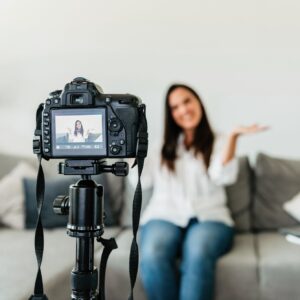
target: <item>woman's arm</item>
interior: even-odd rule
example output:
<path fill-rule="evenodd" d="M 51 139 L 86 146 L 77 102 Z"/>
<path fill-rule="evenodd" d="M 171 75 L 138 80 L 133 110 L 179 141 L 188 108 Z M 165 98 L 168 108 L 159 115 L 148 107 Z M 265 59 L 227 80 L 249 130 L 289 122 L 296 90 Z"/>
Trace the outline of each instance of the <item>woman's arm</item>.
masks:
<path fill-rule="evenodd" d="M 260 126 L 256 124 L 254 124 L 250 126 L 240 126 L 235 128 L 229 135 L 224 147 L 223 152 L 222 160 L 222 164 L 225 165 L 234 158 L 238 139 L 241 135 L 253 133 L 257 133 L 263 131 L 264 131 L 269 128 L 266 126 Z"/>
<path fill-rule="evenodd" d="M 222 163 L 223 167 L 225 165 L 234 158 L 236 150 L 238 135 L 232 132 L 228 137 L 228 138 L 224 146 L 222 159 Z"/>
<path fill-rule="evenodd" d="M 208 171 L 211 179 L 218 185 L 227 185 L 231 184 L 235 182 L 238 174 L 238 161 L 235 155 L 237 146 L 238 138 L 242 135 L 250 133 L 255 133 L 266 130 L 268 128 L 265 126 L 252 125 L 250 126 L 241 126 L 234 129 L 226 138 L 222 138 L 217 141 Z"/>

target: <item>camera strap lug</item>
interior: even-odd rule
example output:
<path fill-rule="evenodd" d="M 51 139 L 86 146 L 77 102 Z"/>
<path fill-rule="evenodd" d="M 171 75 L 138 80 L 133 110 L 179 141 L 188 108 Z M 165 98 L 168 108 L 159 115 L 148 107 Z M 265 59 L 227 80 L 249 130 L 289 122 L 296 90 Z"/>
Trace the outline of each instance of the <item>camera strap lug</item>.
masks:
<path fill-rule="evenodd" d="M 34 136 L 33 141 L 33 150 L 34 154 L 41 154 L 41 137 L 39 136 Z"/>

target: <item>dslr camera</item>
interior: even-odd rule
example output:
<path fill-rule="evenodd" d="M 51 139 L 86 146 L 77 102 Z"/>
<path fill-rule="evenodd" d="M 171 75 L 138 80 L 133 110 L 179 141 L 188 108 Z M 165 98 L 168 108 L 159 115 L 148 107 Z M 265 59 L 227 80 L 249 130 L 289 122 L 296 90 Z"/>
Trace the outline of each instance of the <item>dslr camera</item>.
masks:
<path fill-rule="evenodd" d="M 90 176 L 105 173 L 112 173 L 117 176 L 126 176 L 128 172 L 128 163 L 120 161 L 112 165 L 106 165 L 103 158 L 136 158 L 133 167 L 137 165 L 139 174 L 137 187 L 133 201 L 133 238 L 130 259 L 130 278 L 136 278 L 138 262 L 138 246 L 136 242 L 142 199 L 142 193 L 140 179 L 148 147 L 148 138 L 146 114 L 146 108 L 136 96 L 128 94 L 104 94 L 100 87 L 82 77 L 78 77 L 66 85 L 63 91 L 59 90 L 52 92 L 46 102 L 40 104 L 37 110 L 35 136 L 33 140 L 33 152 L 38 155 L 39 169 L 37 177 L 36 196 L 38 214 L 35 237 L 35 246 L 38 268 L 34 292 L 30 299 L 46 300 L 47 298 L 43 291 L 43 285 L 40 267 L 43 254 L 44 241 L 41 215 L 44 199 L 45 184 L 41 158 L 48 159 L 64 158 L 66 162 L 59 162 L 58 173 L 66 175 L 80 175 L 81 179 L 69 186 L 69 194 L 57 196 L 53 203 L 54 212 L 61 215 L 68 215 L 67 234 L 76 238 L 76 262 L 71 274 L 72 300 L 91 299 L 104 299 L 105 269 L 109 253 L 118 246 L 114 239 L 105 240 L 101 237 L 104 231 L 104 197 L 103 186 L 92 180 Z M 99 268 L 101 276 L 93 265 L 94 257 L 94 238 L 103 244 L 104 248 Z M 131 293 L 133 293 L 134 282 L 131 280 Z M 99 285 L 96 283 L 99 277 Z"/>
<path fill-rule="evenodd" d="M 50 97 L 42 104 L 41 117 L 37 116 L 37 125 L 41 130 L 36 130 L 34 142 L 34 152 L 41 155 L 46 160 L 54 158 L 81 159 L 123 158 L 136 157 L 137 141 L 137 136 L 139 125 L 139 109 L 142 104 L 140 99 L 133 95 L 129 94 L 104 94 L 100 87 L 84 78 L 78 77 L 66 85 L 63 91 L 60 90 L 50 93 Z"/>

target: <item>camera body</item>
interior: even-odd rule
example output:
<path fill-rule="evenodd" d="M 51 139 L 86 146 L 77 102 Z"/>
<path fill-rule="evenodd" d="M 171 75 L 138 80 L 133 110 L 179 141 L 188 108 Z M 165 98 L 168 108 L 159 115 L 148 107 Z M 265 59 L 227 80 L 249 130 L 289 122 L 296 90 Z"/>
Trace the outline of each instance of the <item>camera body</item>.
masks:
<path fill-rule="evenodd" d="M 41 130 L 35 133 L 36 137 L 34 140 L 34 153 L 41 153 L 43 158 L 48 159 L 58 158 L 89 159 L 114 158 L 127 158 L 136 156 L 137 143 L 137 135 L 139 127 L 139 108 L 141 104 L 141 100 L 134 95 L 126 94 L 104 94 L 100 87 L 89 81 L 84 78 L 78 77 L 66 85 L 63 91 L 55 91 L 51 93 L 49 98 L 45 102 L 41 115 L 37 120 L 40 120 L 41 124 L 37 124 Z"/>

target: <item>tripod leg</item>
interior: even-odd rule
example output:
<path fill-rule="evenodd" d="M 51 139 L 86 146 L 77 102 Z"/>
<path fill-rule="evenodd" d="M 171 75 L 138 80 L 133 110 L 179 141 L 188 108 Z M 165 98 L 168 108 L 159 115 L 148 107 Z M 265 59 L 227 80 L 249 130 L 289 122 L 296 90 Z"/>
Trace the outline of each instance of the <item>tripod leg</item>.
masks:
<path fill-rule="evenodd" d="M 96 268 L 94 268 L 94 238 L 77 238 L 76 243 L 76 262 L 75 267 L 72 271 L 71 276 L 71 281 L 72 293 L 71 300 L 97 300 L 97 295 L 98 273 Z"/>

